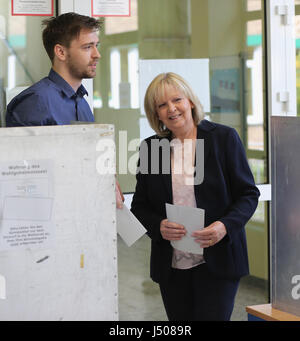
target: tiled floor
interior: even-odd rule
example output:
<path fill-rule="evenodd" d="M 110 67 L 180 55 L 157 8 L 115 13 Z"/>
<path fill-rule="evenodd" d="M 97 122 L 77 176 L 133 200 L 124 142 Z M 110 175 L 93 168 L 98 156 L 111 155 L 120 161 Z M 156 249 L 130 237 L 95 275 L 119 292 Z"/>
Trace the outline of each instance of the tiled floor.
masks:
<path fill-rule="evenodd" d="M 149 276 L 149 267 L 150 239 L 145 235 L 132 246 L 129 249 L 119 237 L 118 242 L 118 257 L 119 271 L 118 275 L 119 281 L 119 321 L 165 321 L 167 320 L 159 290 L 158 285 L 151 280 Z M 250 277 L 242 279 L 236 299 L 235 306 L 231 320 L 234 321 L 247 321 L 247 316 L 245 309 L 246 305 L 251 305 L 268 303 L 267 290 L 263 281 Z"/>

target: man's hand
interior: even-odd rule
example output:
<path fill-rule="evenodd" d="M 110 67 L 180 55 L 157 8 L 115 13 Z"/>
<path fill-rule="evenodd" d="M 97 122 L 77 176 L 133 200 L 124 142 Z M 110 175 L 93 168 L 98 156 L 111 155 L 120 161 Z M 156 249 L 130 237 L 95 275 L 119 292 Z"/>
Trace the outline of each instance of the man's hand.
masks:
<path fill-rule="evenodd" d="M 124 200 L 125 200 L 119 184 L 117 179 L 116 182 L 116 205 L 118 209 L 122 209 L 123 208 L 123 204 Z"/>

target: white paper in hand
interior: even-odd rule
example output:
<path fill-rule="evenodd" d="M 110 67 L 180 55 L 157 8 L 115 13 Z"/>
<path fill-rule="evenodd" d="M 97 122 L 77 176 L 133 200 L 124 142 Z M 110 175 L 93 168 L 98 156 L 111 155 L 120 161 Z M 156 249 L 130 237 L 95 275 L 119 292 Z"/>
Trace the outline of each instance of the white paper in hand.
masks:
<path fill-rule="evenodd" d="M 131 212 L 127 207 L 125 204 L 122 209 L 118 209 L 116 210 L 117 214 L 116 213 L 117 223 L 117 231 L 118 233 L 127 245 L 129 247 L 133 244 L 141 237 L 147 232 L 146 230 L 138 220 Z"/>
<path fill-rule="evenodd" d="M 188 233 L 179 241 L 171 241 L 171 245 L 175 248 L 182 251 L 187 252 L 198 254 L 203 254 L 203 248 L 201 248 L 199 243 L 196 243 L 194 239 L 191 235 L 195 230 L 199 230 L 204 228 L 204 224 L 205 210 L 198 208 L 166 204 L 167 217 L 169 221 L 177 223 L 183 225 Z"/>

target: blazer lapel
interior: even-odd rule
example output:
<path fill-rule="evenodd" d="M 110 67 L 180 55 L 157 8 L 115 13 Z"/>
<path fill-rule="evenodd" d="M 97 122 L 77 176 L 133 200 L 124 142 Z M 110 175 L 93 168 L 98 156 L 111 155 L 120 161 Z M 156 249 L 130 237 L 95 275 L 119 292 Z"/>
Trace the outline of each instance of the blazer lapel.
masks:
<path fill-rule="evenodd" d="M 198 127 L 197 132 L 197 140 L 204 140 L 204 155 L 203 159 L 204 165 L 209 155 L 211 148 L 212 143 L 211 139 L 211 135 L 209 131 L 204 125 L 200 124 Z M 195 161 L 195 165 L 197 168 L 197 155 L 201 154 L 200 153 L 196 153 Z M 198 147 L 199 146 L 201 145 L 197 143 Z M 200 162 L 202 161 L 200 160 L 199 160 Z"/>
<path fill-rule="evenodd" d="M 213 123 L 206 120 L 203 120 L 199 126 L 198 124 L 197 135 L 197 145 L 200 139 L 204 141 L 204 155 L 199 161 L 199 156 L 197 159 L 197 154 L 201 156 L 201 152 L 196 153 L 195 162 L 194 185 L 194 189 L 196 196 L 197 206 L 200 207 L 198 201 L 201 196 L 199 191 L 201 185 L 205 179 L 205 171 L 208 160 L 212 147 L 212 135 L 211 131 L 215 129 L 216 125 Z"/>
<path fill-rule="evenodd" d="M 160 170 L 160 174 L 161 174 L 164 187 L 166 196 L 167 203 L 173 204 L 172 182 L 171 167 L 171 166 L 171 148 L 170 146 L 169 153 L 169 172 L 163 175 L 162 168 Z M 162 157 L 163 159 L 162 150 L 160 153 L 160 165 L 162 165 Z M 169 141 L 169 147 L 170 145 L 171 139 L 171 135 L 165 138 Z"/>
<path fill-rule="evenodd" d="M 166 195 L 166 202 L 172 204 L 173 202 L 172 185 L 172 179 L 171 174 L 163 174 L 162 177 L 163 182 Z"/>

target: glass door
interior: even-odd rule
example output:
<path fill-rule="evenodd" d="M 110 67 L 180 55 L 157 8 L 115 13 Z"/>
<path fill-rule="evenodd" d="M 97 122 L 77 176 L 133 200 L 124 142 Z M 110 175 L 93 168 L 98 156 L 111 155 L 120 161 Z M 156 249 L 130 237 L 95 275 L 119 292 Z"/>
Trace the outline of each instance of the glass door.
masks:
<path fill-rule="evenodd" d="M 12 16 L 11 5 L 11 0 L 0 1 L 0 99 L 1 125 L 4 125 L 5 120 L 4 118 L 6 107 L 9 102 L 17 93 L 48 75 L 51 65 L 50 61 L 44 49 L 41 36 L 42 28 L 42 21 L 48 17 L 41 16 Z M 54 14 L 56 11 L 56 2 L 54 2 Z"/>
<path fill-rule="evenodd" d="M 130 58 L 149 59 L 177 59 L 202 58 L 209 59 L 210 73 L 211 111 L 206 113 L 207 118 L 215 122 L 224 124 L 235 128 L 243 141 L 257 185 L 268 183 L 267 135 L 265 71 L 265 61 L 264 7 L 262 0 L 163 0 L 143 0 L 136 2 L 137 24 L 133 29 L 132 23 L 119 25 L 110 18 L 105 18 L 105 28 L 100 37 L 102 58 L 99 67 L 98 77 L 94 82 L 94 92 L 97 96 L 99 106 L 95 110 L 96 121 L 100 123 L 114 123 L 116 128 L 117 148 L 119 148 L 118 131 L 127 131 L 128 141 L 139 138 L 146 129 L 145 119 L 139 107 L 133 105 L 131 94 L 134 84 L 130 79 Z M 246 228 L 247 232 L 251 275 L 263 283 L 266 300 L 268 296 L 268 202 L 260 202 L 258 209 Z M 119 181 L 125 193 L 133 192 L 135 187 L 135 176 L 128 172 L 127 176 L 119 174 Z M 122 107 L 120 94 L 122 89 L 129 94 L 131 103 L 127 102 L 127 107 Z M 129 152 L 126 146 L 122 153 L 127 153 L 128 160 L 138 149 Z M 134 82 L 138 82 L 138 71 L 135 67 L 133 74 Z M 152 18 L 156 18 L 154 23 Z"/>

